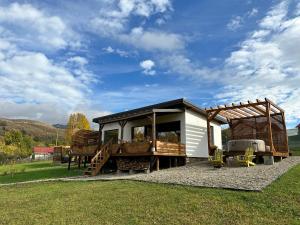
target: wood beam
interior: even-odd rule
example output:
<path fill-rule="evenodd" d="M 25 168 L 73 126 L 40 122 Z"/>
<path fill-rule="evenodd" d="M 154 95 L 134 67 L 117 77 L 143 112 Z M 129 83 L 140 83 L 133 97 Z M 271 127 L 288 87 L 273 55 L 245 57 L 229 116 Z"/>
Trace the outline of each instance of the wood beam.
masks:
<path fill-rule="evenodd" d="M 237 111 L 237 109 L 234 109 L 230 110 L 226 110 L 227 113 L 232 114 L 240 118 L 244 118 L 246 116 L 244 114 Z"/>
<path fill-rule="evenodd" d="M 288 142 L 288 138 L 286 126 L 285 119 L 285 113 L 283 112 L 281 113 L 282 119 L 283 128 L 285 133 L 284 136 L 285 134 L 285 146 L 287 151 L 289 152 Z"/>
<path fill-rule="evenodd" d="M 265 98 L 265 101 L 269 102 L 270 104 L 281 112 L 284 112 L 284 110 L 280 107 L 274 103 L 274 102 L 267 98 Z"/>
<path fill-rule="evenodd" d="M 228 106 L 225 105 L 225 107 L 221 107 L 219 106 L 216 108 L 214 108 L 210 107 L 212 108 L 205 110 L 208 112 L 213 112 L 221 108 L 225 110 L 235 109 L 246 108 L 250 106 L 256 106 L 264 104 L 264 102 L 258 102 L 254 103 L 246 104 L 240 103 L 240 105 Z"/>
<path fill-rule="evenodd" d="M 237 117 L 231 117 L 233 116 L 224 111 L 222 111 L 218 113 L 220 114 L 220 115 L 231 120 L 233 119 L 237 119 Z"/>
<path fill-rule="evenodd" d="M 123 121 L 119 121 L 119 125 L 121 126 L 121 142 L 123 142 L 124 130 L 125 125 L 127 124 L 127 120 L 121 120 Z"/>
<path fill-rule="evenodd" d="M 214 112 L 211 114 L 212 113 L 208 113 L 208 115 L 207 119 L 210 121 L 214 119 L 219 113 L 221 110 L 218 110 Z"/>
<path fill-rule="evenodd" d="M 238 110 L 241 110 L 249 114 L 251 115 L 249 116 L 256 116 L 261 114 L 258 114 L 249 107 L 247 108 L 242 108 Z"/>

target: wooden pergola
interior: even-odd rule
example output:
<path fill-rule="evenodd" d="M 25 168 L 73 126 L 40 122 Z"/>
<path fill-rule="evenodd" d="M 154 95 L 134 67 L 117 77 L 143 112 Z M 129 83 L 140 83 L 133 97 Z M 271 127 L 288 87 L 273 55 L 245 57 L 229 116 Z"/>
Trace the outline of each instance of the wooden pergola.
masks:
<path fill-rule="evenodd" d="M 247 101 L 247 103 L 243 103 L 226 105 L 222 105 L 205 109 L 207 113 L 207 128 L 208 144 L 209 154 L 212 154 L 213 150 L 211 144 L 210 123 L 217 115 L 224 117 L 227 121 L 229 125 L 231 135 L 230 140 L 245 139 L 260 139 L 265 141 L 266 145 L 270 147 L 270 151 L 266 153 L 275 156 L 289 156 L 288 143 L 284 110 L 266 97 L 263 101 L 257 99 L 256 102 Z"/>

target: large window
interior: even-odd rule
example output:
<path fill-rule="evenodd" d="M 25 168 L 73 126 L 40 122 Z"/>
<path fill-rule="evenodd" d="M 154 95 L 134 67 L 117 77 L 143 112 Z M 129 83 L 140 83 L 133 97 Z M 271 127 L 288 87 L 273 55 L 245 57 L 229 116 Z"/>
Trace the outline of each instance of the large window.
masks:
<path fill-rule="evenodd" d="M 133 141 L 144 141 L 145 139 L 145 127 L 143 126 L 139 126 L 141 127 L 133 127 L 132 130 L 132 137 Z"/>
<path fill-rule="evenodd" d="M 117 129 L 113 129 L 115 130 L 108 130 L 104 131 L 104 144 L 111 140 L 112 138 L 112 142 L 113 144 L 117 144 L 118 142 L 118 136 L 119 130 Z"/>
<path fill-rule="evenodd" d="M 177 143 L 181 142 L 180 141 L 180 121 L 174 121 L 176 122 L 163 123 L 157 124 L 156 127 L 156 134 L 157 140 L 168 142 Z M 144 126 L 134 127 L 132 129 L 132 140 L 135 141 L 139 141 L 152 140 L 152 125 L 148 125 Z"/>
<path fill-rule="evenodd" d="M 169 142 L 174 143 L 179 143 L 180 141 L 180 121 L 177 121 L 173 122 L 157 124 L 157 139 L 161 141 Z"/>

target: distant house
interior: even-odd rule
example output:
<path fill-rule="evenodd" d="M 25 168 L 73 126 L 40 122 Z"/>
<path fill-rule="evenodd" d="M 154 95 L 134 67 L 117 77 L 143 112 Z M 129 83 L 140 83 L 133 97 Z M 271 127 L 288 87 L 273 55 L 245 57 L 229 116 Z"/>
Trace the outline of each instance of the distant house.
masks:
<path fill-rule="evenodd" d="M 47 159 L 51 157 L 52 157 L 54 151 L 54 147 L 40 147 L 38 146 L 33 148 L 33 154 L 32 158 L 35 159 Z"/>

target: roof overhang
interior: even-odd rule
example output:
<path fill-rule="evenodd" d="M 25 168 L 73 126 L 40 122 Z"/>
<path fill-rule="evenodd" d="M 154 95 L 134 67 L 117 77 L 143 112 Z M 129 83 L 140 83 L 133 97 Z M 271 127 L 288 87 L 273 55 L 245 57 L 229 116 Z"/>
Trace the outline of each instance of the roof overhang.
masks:
<path fill-rule="evenodd" d="M 196 106 L 193 104 L 182 98 L 178 99 L 147 106 L 131 110 L 113 114 L 96 118 L 93 119 L 93 122 L 100 124 L 104 124 L 121 121 L 122 120 L 133 120 L 145 117 L 150 115 L 154 113 L 160 114 L 167 113 L 177 113 L 184 112 L 185 109 L 190 109 L 206 117 L 207 117 L 207 114 L 205 110 L 201 108 Z M 225 124 L 227 122 L 221 117 L 217 117 L 213 120 L 221 124 Z"/>

